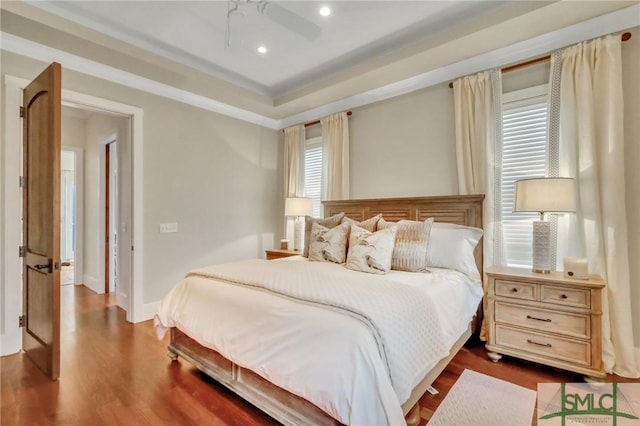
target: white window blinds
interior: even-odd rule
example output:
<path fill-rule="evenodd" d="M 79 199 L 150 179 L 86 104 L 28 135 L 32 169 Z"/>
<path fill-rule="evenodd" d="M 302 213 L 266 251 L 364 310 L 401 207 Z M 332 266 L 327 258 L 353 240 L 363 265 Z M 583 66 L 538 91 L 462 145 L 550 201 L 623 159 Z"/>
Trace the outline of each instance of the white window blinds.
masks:
<path fill-rule="evenodd" d="M 320 136 L 315 138 L 307 139 L 305 145 L 305 182 L 304 186 L 305 190 L 305 196 L 312 199 L 313 211 L 313 217 L 322 217 L 321 193 L 322 177 L 322 140 Z"/>
<path fill-rule="evenodd" d="M 503 94 L 503 139 L 501 204 L 503 224 L 503 234 L 505 261 L 509 266 L 532 267 L 532 221 L 539 219 L 539 214 L 513 213 L 513 193 L 515 181 L 525 178 L 545 176 L 547 168 L 546 162 L 547 156 L 547 85 Z"/>

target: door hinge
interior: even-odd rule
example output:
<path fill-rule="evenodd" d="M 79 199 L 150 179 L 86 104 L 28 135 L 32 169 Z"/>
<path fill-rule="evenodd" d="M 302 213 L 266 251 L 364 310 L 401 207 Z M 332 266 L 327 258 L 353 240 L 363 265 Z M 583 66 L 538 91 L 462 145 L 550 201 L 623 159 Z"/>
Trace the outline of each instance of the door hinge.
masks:
<path fill-rule="evenodd" d="M 23 246 L 19 246 L 19 257 L 21 258 L 25 257 L 26 253 L 25 247 Z"/>
<path fill-rule="evenodd" d="M 20 188 L 24 188 L 25 186 L 26 180 L 24 176 L 20 176 L 19 179 L 19 186 Z"/>
<path fill-rule="evenodd" d="M 22 106 L 20 106 L 20 117 L 23 118 L 24 118 L 25 113 L 24 111 L 24 107 Z"/>
<path fill-rule="evenodd" d="M 19 327 L 25 327 L 26 319 L 25 315 L 21 315 L 18 320 L 19 324 Z"/>

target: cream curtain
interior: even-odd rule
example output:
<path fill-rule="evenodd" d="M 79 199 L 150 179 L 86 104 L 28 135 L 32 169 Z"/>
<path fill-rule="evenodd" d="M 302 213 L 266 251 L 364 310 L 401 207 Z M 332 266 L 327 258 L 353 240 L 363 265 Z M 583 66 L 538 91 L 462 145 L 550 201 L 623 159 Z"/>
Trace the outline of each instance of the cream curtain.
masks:
<path fill-rule="evenodd" d="M 484 267 L 502 263 L 502 239 L 499 197 L 500 191 L 494 188 L 500 188 L 501 174 L 496 172 L 496 165 L 501 164 L 500 156 L 502 151 L 501 89 L 501 77 L 500 70 L 492 70 L 459 79 L 453 82 L 458 182 L 459 194 L 485 194 L 483 209 L 484 245 Z M 485 341 L 488 337 L 488 330 L 483 320 L 480 336 Z M 483 303 L 486 312 L 486 297 Z"/>
<path fill-rule="evenodd" d="M 285 197 L 304 197 L 304 177 L 305 129 L 303 125 L 296 125 L 284 129 L 284 191 Z M 294 220 L 291 218 L 285 218 L 285 234 L 287 239 L 293 243 L 294 229 Z"/>
<path fill-rule="evenodd" d="M 305 133 L 304 126 L 300 125 L 296 125 L 284 129 L 284 192 L 286 197 L 300 197 L 304 196 L 304 147 Z"/>
<path fill-rule="evenodd" d="M 349 187 L 350 183 L 349 172 L 349 126 L 347 112 L 340 112 L 321 119 L 323 151 L 323 172 L 322 177 L 323 181 L 322 196 L 322 200 L 338 200 L 349 199 Z"/>
<path fill-rule="evenodd" d="M 622 71 L 620 37 L 609 36 L 605 38 L 582 43 L 564 50 L 561 57 L 560 72 L 560 175 L 575 177 L 578 183 L 579 206 L 578 211 L 569 221 L 566 237 L 568 254 L 588 258 L 591 272 L 601 275 L 608 283 L 603 303 L 603 361 L 606 371 L 627 377 L 639 377 L 640 373 L 634 355 L 633 332 L 630 301 L 630 287 L 626 213 L 625 208 L 624 153 Z"/>

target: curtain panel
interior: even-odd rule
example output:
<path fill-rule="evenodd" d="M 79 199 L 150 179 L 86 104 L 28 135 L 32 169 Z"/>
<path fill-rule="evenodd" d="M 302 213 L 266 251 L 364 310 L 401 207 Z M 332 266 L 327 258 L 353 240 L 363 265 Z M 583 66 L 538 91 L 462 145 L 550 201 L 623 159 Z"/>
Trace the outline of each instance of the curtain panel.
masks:
<path fill-rule="evenodd" d="M 284 129 L 284 191 L 285 197 L 304 197 L 304 162 L 305 148 L 305 129 L 303 125 L 296 125 Z M 285 216 L 284 226 L 286 238 L 290 241 L 293 241 L 294 233 L 294 219 Z M 283 201 L 283 210 L 284 208 L 284 199 Z"/>
<path fill-rule="evenodd" d="M 304 196 L 304 151 L 305 133 L 304 126 L 300 125 L 284 128 L 284 193 L 286 197 L 300 197 Z"/>
<path fill-rule="evenodd" d="M 321 119 L 323 151 L 322 196 L 322 200 L 342 200 L 349 199 L 350 195 L 349 187 L 350 183 L 349 168 L 349 126 L 347 112 L 340 112 Z"/>
<path fill-rule="evenodd" d="M 630 284 L 625 197 L 622 69 L 620 36 L 609 36 L 564 49 L 558 63 L 552 64 L 552 70 L 559 66 L 561 72 L 550 75 L 553 86 L 559 77 L 560 96 L 559 117 L 560 127 L 560 175 L 576 178 L 579 200 L 577 212 L 569 217 L 559 231 L 559 240 L 564 238 L 567 255 L 584 257 L 588 259 L 591 272 L 601 275 L 607 283 L 607 290 L 604 294 L 602 322 L 603 336 L 603 363 L 606 371 L 627 377 L 640 377 L 640 373 L 635 358 L 630 299 Z M 552 60 L 557 61 L 559 55 L 553 55 Z"/>
<path fill-rule="evenodd" d="M 502 144 L 501 81 L 501 71 L 497 69 L 458 79 L 453 82 L 457 166 L 459 193 L 463 195 L 470 194 L 485 194 L 483 209 L 484 245 L 484 267 L 503 264 L 502 255 L 502 233 L 500 212 L 501 174 L 498 169 L 501 163 Z M 483 341 L 488 339 L 488 330 L 483 319 L 480 337 Z M 486 281 L 482 279 L 486 294 Z M 483 302 L 486 311 L 486 296 Z"/>

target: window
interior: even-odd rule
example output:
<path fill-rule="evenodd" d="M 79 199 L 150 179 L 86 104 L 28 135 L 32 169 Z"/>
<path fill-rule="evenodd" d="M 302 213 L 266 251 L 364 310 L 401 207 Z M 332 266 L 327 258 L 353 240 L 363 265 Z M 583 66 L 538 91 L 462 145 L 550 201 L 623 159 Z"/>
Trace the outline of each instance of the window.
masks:
<path fill-rule="evenodd" d="M 515 181 L 525 178 L 546 176 L 547 166 L 547 85 L 543 85 L 503 94 L 503 140 L 502 163 L 501 211 L 502 215 L 504 259 L 508 266 L 532 267 L 532 222 L 539 218 L 539 214 L 513 213 L 513 195 Z"/>
<path fill-rule="evenodd" d="M 321 193 L 322 185 L 322 141 L 321 137 L 306 139 L 305 146 L 305 196 L 312 199 L 313 211 L 313 217 L 322 217 Z"/>

